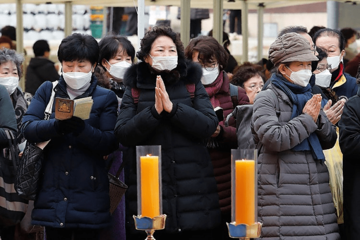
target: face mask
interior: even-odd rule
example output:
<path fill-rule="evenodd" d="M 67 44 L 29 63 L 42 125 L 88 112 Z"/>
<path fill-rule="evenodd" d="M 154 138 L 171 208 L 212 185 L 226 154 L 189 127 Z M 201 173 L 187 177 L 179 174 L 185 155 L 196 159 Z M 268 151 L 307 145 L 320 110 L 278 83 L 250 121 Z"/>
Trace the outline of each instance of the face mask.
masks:
<path fill-rule="evenodd" d="M 305 69 L 295 72 L 293 72 L 288 66 L 287 68 L 292 72 L 289 78 L 294 82 L 294 84 L 304 87 L 306 87 L 308 84 L 312 75 L 312 74 L 311 70 L 307 70 Z"/>
<path fill-rule="evenodd" d="M 13 94 L 16 88 L 18 87 L 19 79 L 18 77 L 1 77 L 0 80 L 0 85 L 3 85 L 7 90 L 9 94 L 9 95 Z"/>
<path fill-rule="evenodd" d="M 166 70 L 170 71 L 176 68 L 178 64 L 178 56 L 173 56 L 157 57 L 153 57 L 150 55 L 149 55 L 152 59 L 152 67 L 157 70 L 160 71 Z"/>
<path fill-rule="evenodd" d="M 219 69 L 220 68 L 216 67 L 214 69 L 209 71 L 204 68 L 202 68 L 203 74 L 201 81 L 203 85 L 208 85 L 214 82 L 217 78 L 219 74 Z"/>
<path fill-rule="evenodd" d="M 110 70 L 108 70 L 109 74 L 114 77 L 118 79 L 123 79 L 124 75 L 126 71 L 131 65 L 131 64 L 125 61 L 121 61 L 114 64 L 110 64 L 107 60 L 107 62 L 110 66 Z"/>
<path fill-rule="evenodd" d="M 349 47 L 347 48 L 350 48 L 353 52 L 357 52 L 357 42 L 355 41 L 347 46 Z"/>
<path fill-rule="evenodd" d="M 335 70 L 338 69 L 339 65 L 341 60 L 340 59 L 341 53 L 339 56 L 329 57 L 327 57 L 328 66 L 329 65 L 331 66 L 331 70 Z"/>
<path fill-rule="evenodd" d="M 322 87 L 326 88 L 330 86 L 331 80 L 332 75 L 328 69 L 325 70 L 318 74 L 315 74 L 315 84 L 321 87 Z"/>
<path fill-rule="evenodd" d="M 87 73 L 79 72 L 72 72 L 64 73 L 62 74 L 65 81 L 68 86 L 73 89 L 80 89 L 84 86 L 91 81 L 92 73 L 92 71 L 91 71 Z"/>

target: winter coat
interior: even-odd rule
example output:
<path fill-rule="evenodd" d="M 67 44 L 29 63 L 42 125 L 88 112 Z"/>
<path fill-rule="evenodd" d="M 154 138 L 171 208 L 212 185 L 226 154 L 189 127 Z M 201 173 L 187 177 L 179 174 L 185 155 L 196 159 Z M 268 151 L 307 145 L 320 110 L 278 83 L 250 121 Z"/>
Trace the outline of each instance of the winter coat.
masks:
<path fill-rule="evenodd" d="M 7 129 L 12 131 L 15 136 L 16 136 L 17 130 L 17 126 L 14 109 L 9 95 L 5 87 L 1 85 L 0 86 L 0 115 L 1 113 L 0 122 L 0 148 L 1 150 L 4 148 L 8 147 L 8 138 L 4 130 Z M 2 155 L 2 151 L 1 152 Z"/>
<path fill-rule="evenodd" d="M 161 145 L 162 157 L 162 173 L 163 213 L 167 214 L 166 227 L 165 232 L 174 233 L 182 231 L 188 231 L 209 230 L 220 224 L 220 213 L 215 179 L 213 175 L 213 168 L 205 144 L 205 139 L 211 136 L 215 131 L 218 124 L 218 120 L 210 103 L 209 98 L 200 80 L 202 75 L 201 68 L 196 64 L 179 59 L 178 67 L 175 69 L 181 76 L 179 80 L 170 81 L 170 76 L 161 74 L 173 106 L 171 113 L 163 112 L 159 115 L 155 109 L 155 87 L 157 73 L 153 72 L 147 63 L 142 62 L 129 68 L 124 77 L 126 88 L 116 126 L 115 133 L 121 144 L 131 147 L 124 157 L 124 161 L 128 162 L 125 174 L 126 182 L 129 187 L 126 193 L 127 225 L 127 233 L 135 234 L 133 215 L 137 215 L 137 199 L 135 146 L 142 145 Z M 131 92 L 131 88 L 137 88 L 139 92 L 139 102 L 135 104 Z M 195 84 L 194 98 L 191 98 L 185 84 Z"/>
<path fill-rule="evenodd" d="M 286 239 L 331 240 L 340 239 L 338 231 L 337 219 L 329 185 L 329 174 L 325 164 L 314 159 L 310 151 L 296 152 L 290 150 L 315 132 L 323 149 L 330 149 L 335 143 L 337 138 L 335 128 L 329 121 L 323 111 L 321 111 L 316 124 L 308 114 L 302 114 L 290 120 L 292 113 L 293 104 L 285 93 L 270 83 L 267 90 L 260 92 L 256 97 L 253 108 L 252 131 L 256 142 L 260 141 L 263 145 L 258 158 L 258 221 L 263 223 L 261 239 Z M 278 104 L 274 96 L 274 92 L 278 99 Z"/>
<path fill-rule="evenodd" d="M 46 81 L 55 81 L 59 79 L 59 75 L 56 69 L 55 70 L 54 62 L 46 58 L 42 57 L 38 57 L 34 58 L 31 58 L 31 59 L 27 68 L 25 79 L 25 91 L 30 93 L 34 95 L 36 91 L 40 86 L 40 85 Z"/>
<path fill-rule="evenodd" d="M 357 55 L 351 60 L 346 64 L 345 72 L 349 74 L 350 76 L 355 77 L 357 76 L 355 75 L 357 75 L 360 62 L 360 54 Z"/>
<path fill-rule="evenodd" d="M 349 98 L 357 94 L 358 87 L 356 82 L 356 78 L 353 77 L 348 74 L 343 72 L 344 70 L 344 66 L 341 62 L 338 68 L 339 69 L 332 73 L 332 78 L 330 87 L 334 90 L 338 97 L 344 96 L 348 98 Z"/>
<path fill-rule="evenodd" d="M 96 229 L 107 227 L 110 221 L 109 204 L 109 186 L 107 174 L 103 157 L 114 151 L 118 146 L 113 130 L 116 122 L 117 100 L 114 93 L 101 87 L 97 86 L 97 81 L 94 76 L 90 86 L 79 98 L 91 96 L 93 100 L 93 104 L 89 119 L 85 121 L 85 129 L 76 136 L 71 133 L 66 135 L 59 134 L 54 127 L 55 119 L 53 106 L 50 120 L 44 120 L 44 111 L 51 96 L 52 83 L 47 81 L 38 89 L 27 112 L 23 118 L 23 132 L 29 142 L 41 142 L 51 139 L 50 143 L 44 148 L 43 179 L 35 201 L 35 205 L 32 215 L 32 224 L 60 228 L 92 228 Z M 55 89 L 55 97 L 69 98 L 66 88 L 66 83 L 61 77 Z"/>
<path fill-rule="evenodd" d="M 340 133 L 339 142 L 343 155 L 343 193 L 344 201 L 343 205 L 345 230 L 347 239 L 358 239 L 360 230 L 359 220 L 360 222 L 360 208 L 359 204 L 360 198 L 360 191 L 359 193 L 360 185 L 360 163 L 359 159 L 360 153 L 360 144 L 359 140 L 360 136 L 360 95 L 360 91 L 359 89 L 357 95 L 351 98 L 346 102 L 341 119 L 339 123 Z"/>
<path fill-rule="evenodd" d="M 236 122 L 231 117 L 228 128 L 224 126 L 224 121 L 220 121 L 221 130 L 219 135 L 215 138 L 211 138 L 210 141 L 214 141 L 216 144 L 208 144 L 208 148 L 213 166 L 214 170 L 214 175 L 216 179 L 221 211 L 226 212 L 230 214 L 231 206 L 231 149 L 236 149 L 237 147 Z M 238 92 L 237 103 L 234 104 L 230 95 L 230 84 L 229 79 L 226 73 L 223 70 L 212 84 L 205 86 L 206 91 L 210 97 L 213 108 L 219 107 L 223 108 L 224 119 L 233 111 L 235 106 L 238 105 L 249 104 L 249 100 L 244 89 L 237 86 Z M 222 82 L 221 86 L 215 86 Z"/>

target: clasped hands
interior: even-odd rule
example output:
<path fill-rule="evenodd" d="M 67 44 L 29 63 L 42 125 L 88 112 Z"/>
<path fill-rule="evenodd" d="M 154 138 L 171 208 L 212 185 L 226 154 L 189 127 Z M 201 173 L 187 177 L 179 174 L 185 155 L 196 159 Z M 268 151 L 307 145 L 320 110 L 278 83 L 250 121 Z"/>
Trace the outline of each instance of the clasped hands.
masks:
<path fill-rule="evenodd" d="M 156 80 L 155 95 L 155 108 L 158 114 L 160 114 L 164 111 L 168 112 L 169 113 L 171 112 L 173 108 L 173 104 L 170 99 L 165 87 L 165 85 L 160 75 L 158 75 Z"/>

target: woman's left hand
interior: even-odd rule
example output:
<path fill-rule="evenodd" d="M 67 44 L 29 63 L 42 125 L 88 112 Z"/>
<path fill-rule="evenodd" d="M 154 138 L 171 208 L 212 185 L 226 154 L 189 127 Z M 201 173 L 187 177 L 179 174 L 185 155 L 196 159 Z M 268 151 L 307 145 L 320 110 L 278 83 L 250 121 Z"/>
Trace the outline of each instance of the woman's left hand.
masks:
<path fill-rule="evenodd" d="M 163 81 L 160 75 L 158 76 L 157 77 L 157 86 L 159 86 L 158 89 L 160 93 L 160 97 L 162 102 L 163 108 L 166 112 L 170 113 L 171 112 L 173 107 L 173 103 L 171 101 L 167 92 Z"/>

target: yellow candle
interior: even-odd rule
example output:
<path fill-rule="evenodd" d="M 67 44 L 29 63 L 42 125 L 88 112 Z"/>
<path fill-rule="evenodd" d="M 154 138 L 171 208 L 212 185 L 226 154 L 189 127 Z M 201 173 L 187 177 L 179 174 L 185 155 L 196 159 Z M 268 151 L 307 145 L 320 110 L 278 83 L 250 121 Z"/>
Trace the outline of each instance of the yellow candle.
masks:
<path fill-rule="evenodd" d="M 244 224 L 251 225 L 255 223 L 255 160 L 236 160 L 235 163 L 235 220 L 236 224 Z"/>
<path fill-rule="evenodd" d="M 159 160 L 158 156 L 140 156 L 141 180 L 141 216 L 146 217 L 152 218 L 160 215 L 160 203 L 159 199 L 160 195 L 159 182 Z"/>

